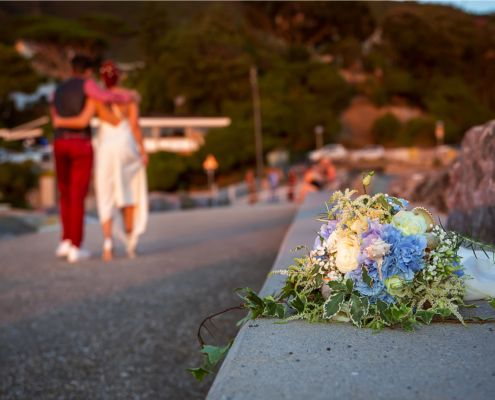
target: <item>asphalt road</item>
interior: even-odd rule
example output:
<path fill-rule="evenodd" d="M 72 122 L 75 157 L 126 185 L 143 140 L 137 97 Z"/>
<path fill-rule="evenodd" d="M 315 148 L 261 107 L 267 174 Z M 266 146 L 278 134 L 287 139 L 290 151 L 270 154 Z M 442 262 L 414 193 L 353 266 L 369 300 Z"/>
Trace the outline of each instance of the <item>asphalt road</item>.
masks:
<path fill-rule="evenodd" d="M 212 379 L 197 384 L 184 369 L 200 363 L 195 329 L 204 316 L 238 303 L 232 289 L 244 286 L 260 288 L 275 259 L 278 249 L 295 211 L 291 205 L 274 205 L 156 214 L 152 214 L 148 231 L 142 239 L 140 257 L 135 260 L 126 260 L 121 249 L 116 260 L 107 264 L 98 259 L 101 236 L 98 225 L 87 228 L 87 247 L 96 253 L 94 259 L 74 266 L 56 260 L 52 254 L 57 241 L 57 233 L 32 234 L 0 241 L 0 399 L 204 399 Z M 234 337 L 236 332 L 235 322 L 243 316 L 234 313 L 216 321 L 215 340 L 222 342 Z"/>

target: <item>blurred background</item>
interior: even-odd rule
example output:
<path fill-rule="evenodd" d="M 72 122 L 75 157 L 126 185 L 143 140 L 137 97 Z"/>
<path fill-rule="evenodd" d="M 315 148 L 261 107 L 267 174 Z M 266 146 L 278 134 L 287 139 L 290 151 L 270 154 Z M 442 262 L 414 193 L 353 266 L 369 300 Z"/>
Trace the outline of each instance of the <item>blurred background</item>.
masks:
<path fill-rule="evenodd" d="M 461 141 L 467 129 L 491 120 L 495 106 L 495 25 L 494 4 L 490 2 L 187 2 L 0 2 L 0 201 L 6 227 L 8 211 L 17 215 L 20 209 L 38 210 L 22 220 L 28 225 L 51 225 L 55 214 L 56 198 L 51 147 L 52 130 L 48 117 L 48 100 L 56 85 L 70 74 L 69 59 L 76 53 L 88 54 L 100 60 L 112 58 L 125 73 L 125 85 L 141 93 L 142 124 L 150 157 L 148 170 L 151 210 L 163 210 L 290 198 L 296 200 L 306 172 L 312 164 L 328 159 L 337 167 L 334 186 L 351 186 L 363 169 L 377 170 L 376 188 L 428 203 L 442 213 L 448 210 L 445 190 L 449 165 L 456 158 Z M 270 173 L 276 170 L 280 195 L 273 197 Z M 249 197 L 253 180 L 260 195 L 255 199 Z M 6 236 L 22 226 L 12 227 L 3 229 Z M 94 200 L 88 199 L 88 210 L 94 210 Z"/>
<path fill-rule="evenodd" d="M 198 385 L 184 369 L 201 364 L 195 332 L 202 318 L 239 302 L 232 290 L 237 287 L 261 288 L 296 210 L 308 192 L 351 187 L 362 190 L 361 178 L 364 171 L 375 170 L 371 191 L 401 196 L 448 219 L 448 227 L 494 243 L 495 233 L 495 1 L 374 2 L 15 2 L 1 1 L 0 6 L 0 240 L 0 252 L 0 397 L 8 399 L 96 398 L 101 399 L 204 399 L 213 377 Z M 70 75 L 70 59 L 76 54 L 85 54 L 101 61 L 112 58 L 125 74 L 124 85 L 141 93 L 141 124 L 150 161 L 147 169 L 151 215 L 148 231 L 140 244 L 141 256 L 133 261 L 118 253 L 113 263 L 98 262 L 102 239 L 93 192 L 87 198 L 86 243 L 95 256 L 91 261 L 69 267 L 51 254 L 58 239 L 57 197 L 52 149 L 53 131 L 49 118 L 49 99 L 57 84 Z M 236 335 L 238 315 L 230 314 L 217 321 L 215 344 L 223 344 Z M 43 234 L 17 236 L 40 230 Z"/>

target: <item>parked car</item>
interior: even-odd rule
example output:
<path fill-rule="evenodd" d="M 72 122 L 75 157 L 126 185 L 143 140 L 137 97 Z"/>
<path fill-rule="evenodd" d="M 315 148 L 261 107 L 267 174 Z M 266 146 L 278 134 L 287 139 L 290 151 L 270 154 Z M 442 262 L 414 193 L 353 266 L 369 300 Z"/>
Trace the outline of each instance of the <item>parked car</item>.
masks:
<path fill-rule="evenodd" d="M 385 150 L 383 146 L 377 145 L 372 146 L 368 146 L 358 150 L 352 151 L 350 157 L 351 161 L 355 163 L 360 162 L 376 162 L 382 160 L 385 156 Z"/>
<path fill-rule="evenodd" d="M 316 162 L 322 159 L 329 159 L 333 161 L 340 161 L 344 159 L 348 156 L 348 152 L 344 146 L 340 144 L 329 144 L 321 148 L 313 151 L 309 153 L 309 157 L 310 161 Z"/>

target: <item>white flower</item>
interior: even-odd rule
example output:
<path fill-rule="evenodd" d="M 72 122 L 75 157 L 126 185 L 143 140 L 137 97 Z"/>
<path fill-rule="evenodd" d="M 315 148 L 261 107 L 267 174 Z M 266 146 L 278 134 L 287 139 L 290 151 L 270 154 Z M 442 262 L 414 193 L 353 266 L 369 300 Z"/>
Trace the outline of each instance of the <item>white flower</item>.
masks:
<path fill-rule="evenodd" d="M 345 273 L 355 270 L 358 266 L 358 259 L 360 248 L 358 239 L 355 234 L 343 234 L 345 235 L 340 235 L 336 243 L 336 255 L 335 262 L 336 266 L 340 272 Z"/>
<path fill-rule="evenodd" d="M 342 231 L 335 230 L 328 238 L 325 242 L 324 245 L 329 253 L 331 253 L 335 252 L 335 246 L 338 239 L 339 235 L 341 232 Z"/>
<path fill-rule="evenodd" d="M 378 240 L 373 241 L 373 243 L 365 249 L 365 251 L 368 257 L 376 261 L 377 261 L 383 258 L 389 251 L 391 246 L 380 238 L 376 239 Z"/>

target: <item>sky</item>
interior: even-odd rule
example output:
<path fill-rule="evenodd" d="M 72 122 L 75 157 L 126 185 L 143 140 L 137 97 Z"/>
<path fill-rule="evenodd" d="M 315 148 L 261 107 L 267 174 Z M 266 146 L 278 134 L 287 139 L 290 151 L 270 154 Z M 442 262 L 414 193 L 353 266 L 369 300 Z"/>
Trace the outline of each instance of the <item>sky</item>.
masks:
<path fill-rule="evenodd" d="M 418 2 L 425 3 L 433 3 L 450 4 L 458 8 L 460 8 L 471 13 L 482 14 L 487 13 L 491 13 L 495 12 L 495 0 L 418 0 Z"/>

